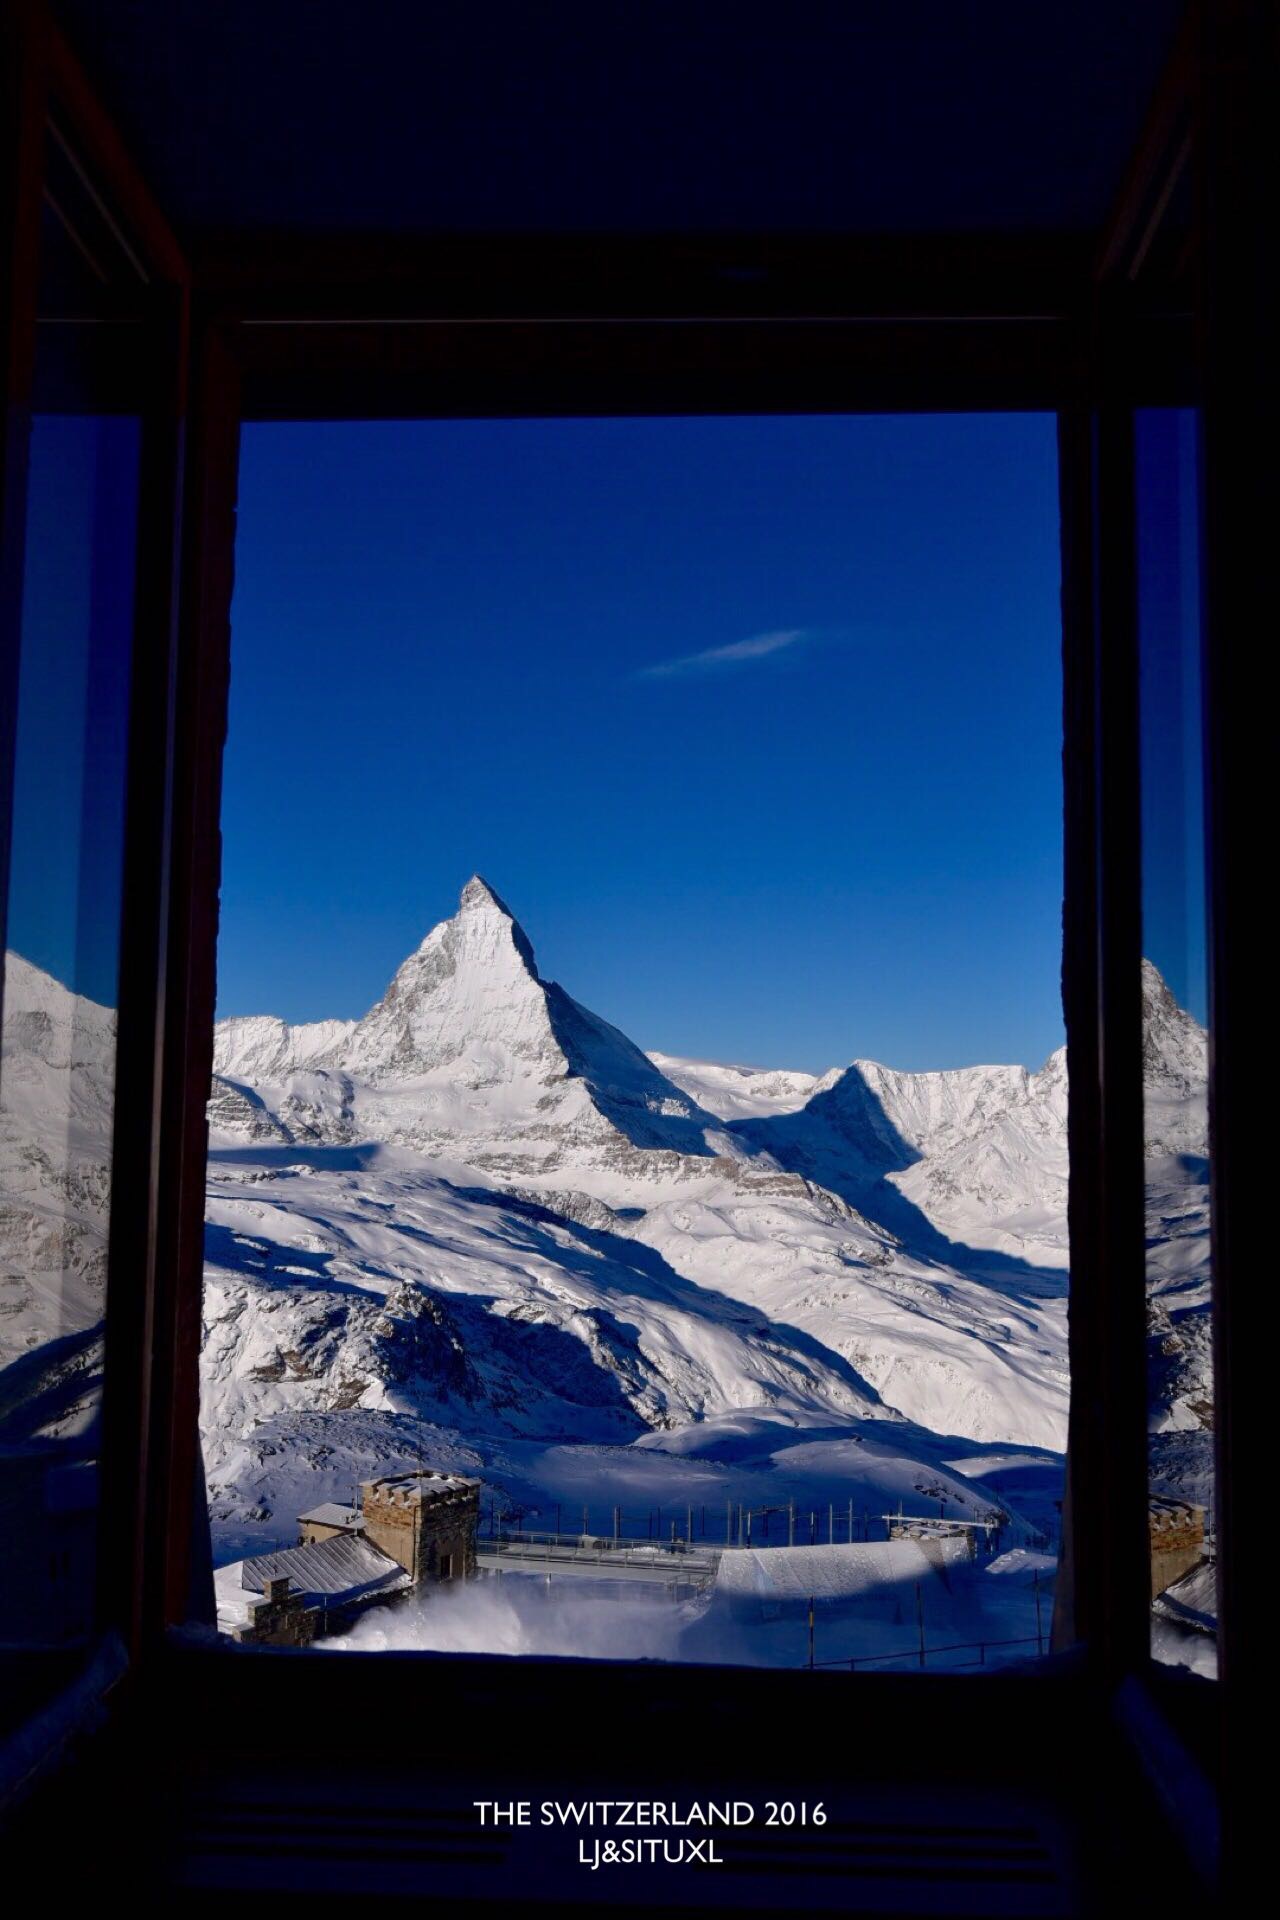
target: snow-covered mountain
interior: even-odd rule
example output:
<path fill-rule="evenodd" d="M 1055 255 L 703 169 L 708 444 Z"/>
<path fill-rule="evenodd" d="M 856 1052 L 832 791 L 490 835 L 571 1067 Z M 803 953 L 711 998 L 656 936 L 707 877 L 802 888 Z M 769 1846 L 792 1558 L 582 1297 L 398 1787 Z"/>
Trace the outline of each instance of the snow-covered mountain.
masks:
<path fill-rule="evenodd" d="M 665 1077 L 690 1096 L 702 1109 L 726 1121 L 762 1118 L 795 1111 L 839 1077 L 839 1068 L 820 1076 L 801 1071 L 720 1064 L 677 1057 L 651 1050 L 648 1057 Z"/>
<path fill-rule="evenodd" d="M 875 1092 L 865 1091 L 859 1132 L 852 1097 L 861 1069 L 816 1076 L 650 1057 L 539 972 L 530 943 L 494 890 L 476 876 L 362 1020 L 290 1028 L 275 1019 L 229 1019 L 217 1029 L 211 1134 L 205 1385 L 217 1509 L 232 1525 L 245 1436 L 266 1422 L 272 1446 L 290 1452 L 298 1420 L 325 1406 L 392 1420 L 415 1414 L 479 1455 L 490 1477 L 513 1445 L 544 1449 L 534 1485 L 546 1485 L 545 1445 L 627 1448 L 633 1473 L 691 1469 L 684 1434 L 699 1431 L 699 1472 L 711 1471 L 717 1436 L 743 1459 L 744 1432 L 793 1433 L 806 1453 L 821 1433 L 890 1435 L 880 1486 L 886 1499 L 907 1468 L 935 1484 L 941 1440 L 1060 1450 L 1066 1429 L 1065 1280 L 1059 1243 L 1050 1262 L 950 1239 L 886 1180 L 891 1168 L 942 1159 L 960 1136 L 976 1144 L 1008 1108 L 1030 1139 L 1028 1075 L 1011 1070 L 977 1070 L 978 1077 L 877 1075 L 895 1118 L 874 1121 Z"/>
<path fill-rule="evenodd" d="M 85 1329 L 101 1320 L 104 1304 L 116 1018 L 113 1011 L 75 993 L 12 951 L 6 955 L 2 1068 L 0 1075 L 0 1365 L 62 1334 Z"/>
<path fill-rule="evenodd" d="M 106 1277 L 116 1019 L 114 1011 L 76 994 L 13 951 L 6 953 L 2 1052 L 0 1056 L 0 1440 L 65 1439 L 90 1431 L 98 1415 Z"/>
<path fill-rule="evenodd" d="M 217 1032 L 215 1072 L 224 1083 L 219 1125 L 237 1130 L 236 1095 L 259 1100 L 286 1137 L 335 1143 L 366 1136 L 428 1152 L 447 1152 L 508 1175 L 558 1175 L 567 1164 L 598 1171 L 601 1188 L 618 1190 L 610 1174 L 631 1172 L 636 1149 L 709 1157 L 718 1121 L 669 1080 L 625 1036 L 540 977 L 526 936 L 497 895 L 477 875 L 465 887 L 456 916 L 437 925 L 398 970 L 382 999 L 356 1024 L 329 1022 L 294 1028 L 258 1019 L 224 1021 Z"/>
<path fill-rule="evenodd" d="M 859 1059 L 841 1073 L 823 1076 L 803 1107 L 735 1125 L 741 1140 L 785 1166 L 797 1168 L 866 1210 L 904 1239 L 947 1261 L 949 1242 L 954 1249 L 984 1250 L 1035 1266 L 1066 1268 L 1067 1100 L 1064 1048 L 1034 1074 L 1021 1067 L 981 1066 L 945 1072 L 905 1073 Z M 974 1260 L 961 1250 L 960 1265 L 971 1268 Z"/>
<path fill-rule="evenodd" d="M 1158 1491 L 1212 1505 L 1214 1400 L 1212 1342 L 1206 1032 L 1177 1001 L 1154 965 L 1143 961 L 1144 1105 L 1146 1144 L 1148 1395 L 1152 1481 Z"/>
<path fill-rule="evenodd" d="M 211 1503 L 224 1552 L 288 1538 L 299 1505 L 348 1494 L 352 1477 L 422 1457 L 481 1473 L 501 1499 L 545 1516 L 552 1502 L 722 1502 L 725 1493 L 876 1505 L 910 1496 L 978 1513 L 996 1502 L 1044 1518 L 1066 1424 L 1066 1076 L 1061 1052 L 1037 1072 L 998 1066 L 909 1075 L 863 1060 L 816 1075 L 651 1056 L 540 974 L 529 941 L 495 892 L 476 877 L 363 1018 L 295 1026 L 264 1016 L 219 1024 L 212 1091 L 203 1383 Z M 0 1120 L 8 1357 L 28 1368 L 69 1323 L 92 1331 L 101 1314 L 115 1020 L 11 955 Z M 1153 1422 L 1173 1480 L 1203 1455 L 1210 1412 L 1203 1145 L 1204 1035 L 1148 968 Z"/>

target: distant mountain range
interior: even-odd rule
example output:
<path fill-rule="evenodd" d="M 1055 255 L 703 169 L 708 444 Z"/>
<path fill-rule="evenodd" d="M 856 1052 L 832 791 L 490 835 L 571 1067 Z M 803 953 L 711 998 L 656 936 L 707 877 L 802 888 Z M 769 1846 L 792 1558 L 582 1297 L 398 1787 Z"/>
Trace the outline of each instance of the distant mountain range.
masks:
<path fill-rule="evenodd" d="M 889 1500 L 971 1514 L 1001 1505 L 1015 1526 L 1044 1524 L 1067 1411 L 1066 1070 L 1061 1050 L 1037 1072 L 999 1065 L 911 1075 L 861 1060 L 819 1076 L 650 1055 L 539 973 L 528 938 L 496 893 L 476 876 L 362 1019 L 291 1026 L 269 1016 L 225 1020 L 216 1029 L 202 1381 L 211 1502 L 224 1553 L 289 1537 L 294 1514 L 381 1464 L 423 1457 L 480 1472 L 507 1503 L 546 1515 L 552 1503 L 657 1504 L 775 1496 L 879 1512 Z M 0 1105 L 0 1247 L 5 1255 L 1 1364 L 100 1316 L 113 1020 L 11 955 Z M 1185 1475 L 1209 1423 L 1205 1200 L 1193 1169 L 1204 1152 L 1204 1033 L 1145 968 L 1153 1192 L 1166 1195 L 1150 1268 L 1155 1425 L 1171 1434 L 1171 1471 Z M 41 1159 L 41 1131 L 70 1125 L 86 1145 L 71 1193 L 56 1145 Z"/>

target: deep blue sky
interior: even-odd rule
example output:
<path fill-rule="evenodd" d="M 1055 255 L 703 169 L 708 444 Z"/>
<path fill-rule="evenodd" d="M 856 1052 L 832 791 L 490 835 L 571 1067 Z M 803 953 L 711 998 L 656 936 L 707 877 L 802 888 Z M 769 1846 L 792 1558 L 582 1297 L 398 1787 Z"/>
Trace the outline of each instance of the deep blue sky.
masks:
<path fill-rule="evenodd" d="M 1196 415 L 1193 409 L 1144 409 L 1135 418 L 1139 610 L 1143 868 L 1143 945 L 1179 1001 L 1203 1023 L 1207 1022 L 1206 902 L 1204 888 L 1204 812 L 1200 638 L 1200 577 L 1198 544 Z"/>
<path fill-rule="evenodd" d="M 542 971 L 644 1046 L 726 1060 L 820 1068 L 861 1054 L 913 1069 L 1002 1060 L 1039 1064 L 1061 1038 L 1058 973 L 1061 879 L 1059 572 L 1054 426 L 1050 416 L 255 424 L 243 436 L 226 791 L 219 1013 L 277 1012 L 292 1020 L 362 1013 L 476 869 L 506 898 L 534 942 Z"/>
<path fill-rule="evenodd" d="M 37 414 L 32 421 L 7 936 L 12 948 L 75 990 L 106 1006 L 117 1000 L 137 504 L 141 437 L 137 420 L 122 416 Z"/>

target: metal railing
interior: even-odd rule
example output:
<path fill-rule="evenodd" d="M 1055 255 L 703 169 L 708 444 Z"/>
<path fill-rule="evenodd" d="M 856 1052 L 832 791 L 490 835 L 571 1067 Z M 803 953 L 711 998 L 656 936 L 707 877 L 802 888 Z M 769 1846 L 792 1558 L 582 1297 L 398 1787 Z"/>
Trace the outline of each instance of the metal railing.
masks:
<path fill-rule="evenodd" d="M 653 1541 L 545 1533 L 501 1534 L 477 1540 L 478 1555 L 549 1566 L 564 1564 L 626 1567 L 633 1573 L 652 1572 L 657 1578 L 691 1580 L 700 1575 L 714 1577 L 723 1550 L 717 1547 L 691 1546 L 687 1541 Z"/>
<path fill-rule="evenodd" d="M 727 1498 L 722 1504 L 687 1503 L 643 1509 L 599 1505 L 595 1507 L 549 1502 L 536 1511 L 539 1517 L 554 1517 L 553 1538 L 609 1538 L 621 1544 L 669 1544 L 673 1541 L 704 1547 L 774 1547 L 862 1543 L 889 1538 L 890 1522 L 939 1526 L 966 1526 L 990 1533 L 1007 1527 L 1008 1517 L 994 1507 L 987 1519 L 976 1521 L 947 1510 L 955 1503 L 941 1500 L 938 1512 L 883 1515 L 856 1508 L 853 1500 L 815 1504 L 792 1499 L 759 1504 Z M 485 1502 L 481 1523 L 481 1538 L 513 1533 L 527 1534 L 523 1522 L 529 1510 L 494 1498 Z M 582 1524 L 569 1533 L 562 1521 L 581 1517 Z M 1050 1545 L 1048 1534 L 1036 1536 L 1031 1544 Z"/>
<path fill-rule="evenodd" d="M 1028 1636 L 963 1643 L 948 1643 L 938 1646 L 917 1646 L 889 1653 L 839 1657 L 835 1659 L 810 1660 L 803 1663 L 808 1667 L 846 1667 L 850 1670 L 869 1665 L 897 1661 L 909 1661 L 920 1666 L 926 1665 L 929 1658 L 939 1654 L 978 1650 L 977 1660 L 952 1663 L 950 1670 L 986 1665 L 986 1649 L 1034 1645 L 1041 1656 L 1045 1651 L 1043 1633 Z"/>

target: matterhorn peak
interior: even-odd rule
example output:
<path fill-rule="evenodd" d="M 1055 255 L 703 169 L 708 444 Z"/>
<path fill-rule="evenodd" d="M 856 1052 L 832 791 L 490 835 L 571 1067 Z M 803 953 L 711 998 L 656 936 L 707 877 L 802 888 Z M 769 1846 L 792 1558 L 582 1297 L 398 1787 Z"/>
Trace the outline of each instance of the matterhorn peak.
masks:
<path fill-rule="evenodd" d="M 455 964 L 465 964 L 468 958 L 475 964 L 502 971 L 512 970 L 520 980 L 527 976 L 538 982 L 539 977 L 532 946 L 511 909 L 480 874 L 473 874 L 461 891 L 457 913 L 452 919 L 441 922 L 429 932 L 418 951 L 419 957 L 440 949 L 447 953 Z M 413 955 L 405 965 L 413 972 Z"/>
<path fill-rule="evenodd" d="M 514 921 L 515 917 L 510 909 L 493 888 L 479 873 L 474 873 L 463 888 L 459 900 L 459 913 L 481 910 L 495 910 Z"/>
<path fill-rule="evenodd" d="M 1145 955 L 1141 961 L 1144 1077 L 1149 1093 L 1153 1088 L 1175 1089 L 1187 1094 L 1193 1090 L 1203 1093 L 1207 1076 L 1207 1034 L 1194 1016 L 1181 1005 L 1157 966 Z"/>

